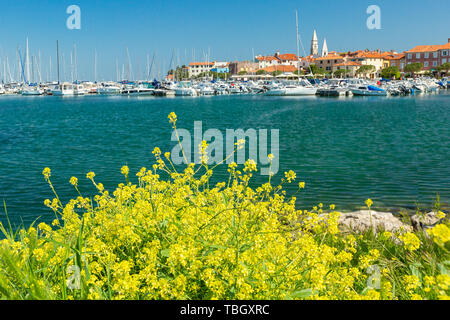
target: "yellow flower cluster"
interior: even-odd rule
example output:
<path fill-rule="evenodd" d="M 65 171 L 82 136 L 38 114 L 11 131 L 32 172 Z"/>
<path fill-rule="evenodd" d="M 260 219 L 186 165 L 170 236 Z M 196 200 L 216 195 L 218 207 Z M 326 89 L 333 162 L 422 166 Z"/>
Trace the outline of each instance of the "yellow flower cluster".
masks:
<path fill-rule="evenodd" d="M 396 246 L 390 234 L 379 235 L 385 242 L 376 248 L 370 246 L 362 236 L 341 233 L 338 228 L 339 214 L 331 204 L 329 212 L 322 203 L 312 210 L 297 210 L 294 197 L 288 197 L 281 186 L 272 186 L 270 181 L 255 189 L 249 186 L 250 177 L 257 169 L 255 161 L 248 160 L 241 172 L 235 163 L 228 164 L 229 177 L 226 182 L 212 183 L 212 171 L 203 163 L 198 169 L 192 163 L 181 171 L 167 165 L 159 148 L 153 150 L 157 163 L 150 171 L 143 167 L 136 175 L 136 185 L 128 181 L 129 169 L 126 165 L 120 170 L 127 180 L 110 193 L 102 184 L 94 181 L 95 173 L 89 172 L 86 177 L 94 184 L 99 193 L 91 199 L 80 195 L 63 206 L 57 198 L 44 202 L 57 214 L 52 226 L 43 223 L 20 231 L 18 239 L 8 237 L 0 242 L 0 287 L 0 298 L 85 299 L 363 299 L 394 299 L 393 281 L 399 277 L 410 298 L 447 297 L 449 280 L 445 274 L 431 275 L 424 279 L 424 289 L 419 292 L 420 282 L 416 276 L 395 277 L 391 275 L 392 269 L 382 267 L 380 288 L 367 289 L 367 269 L 375 264 L 386 263 L 383 246 Z M 421 242 L 412 232 L 399 236 L 408 250 L 418 250 Z M 448 242 L 448 227 L 434 227 L 429 233 L 440 243 Z M 291 182 L 296 179 L 295 172 L 288 171 L 283 181 Z M 49 168 L 42 172 L 51 187 Z M 199 151 L 206 151 L 207 143 L 202 141 Z M 73 178 L 69 181 L 76 188 L 79 180 Z M 176 115 L 170 114 L 170 122 L 175 125 Z M 299 191 L 306 185 L 300 182 Z"/>

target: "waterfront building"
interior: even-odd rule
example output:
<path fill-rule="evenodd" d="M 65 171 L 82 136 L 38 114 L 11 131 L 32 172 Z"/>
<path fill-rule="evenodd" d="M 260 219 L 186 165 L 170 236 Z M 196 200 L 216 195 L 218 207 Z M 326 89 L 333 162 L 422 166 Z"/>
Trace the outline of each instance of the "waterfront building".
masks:
<path fill-rule="evenodd" d="M 332 68 L 333 73 L 337 71 L 338 70 L 345 70 L 345 73 L 341 76 L 344 77 L 349 78 L 353 78 L 357 76 L 357 71 L 361 66 L 361 64 L 353 61 L 344 61 L 340 63 L 338 63 L 333 65 Z"/>
<path fill-rule="evenodd" d="M 405 54 L 403 53 L 397 54 L 399 53 L 394 53 L 396 54 L 391 54 L 384 57 L 385 60 L 388 61 L 388 66 L 396 66 L 402 72 L 404 71 L 405 63 Z"/>
<path fill-rule="evenodd" d="M 319 69 L 323 69 L 328 72 L 330 73 L 333 71 L 333 67 L 337 64 L 343 63 L 345 59 L 343 56 L 339 55 L 335 52 L 330 52 L 330 54 L 326 56 L 316 58 L 313 60 L 315 64 Z"/>
<path fill-rule="evenodd" d="M 449 62 L 450 46 L 450 37 L 447 44 L 441 45 L 419 45 L 405 52 L 405 61 L 406 65 L 413 63 L 423 63 L 423 70 L 432 70 L 444 63 Z"/>
<path fill-rule="evenodd" d="M 222 73 L 228 73 L 230 72 L 229 67 L 229 62 L 214 62 L 214 64 L 211 70 L 211 72 Z"/>
<path fill-rule="evenodd" d="M 258 62 L 248 61 L 233 61 L 235 62 L 230 62 L 229 67 L 229 72 L 233 75 L 235 75 L 241 72 L 245 72 L 248 74 L 254 73 L 261 68 L 259 68 L 259 64 Z"/>
<path fill-rule="evenodd" d="M 211 71 L 211 70 L 214 66 L 214 62 L 191 62 L 189 65 L 189 77 L 197 76 L 200 74 Z"/>

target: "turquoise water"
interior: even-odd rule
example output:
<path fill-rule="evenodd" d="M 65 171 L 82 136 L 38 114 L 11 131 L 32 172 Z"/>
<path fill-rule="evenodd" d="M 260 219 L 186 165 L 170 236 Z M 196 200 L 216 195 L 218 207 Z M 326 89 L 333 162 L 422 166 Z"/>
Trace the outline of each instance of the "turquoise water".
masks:
<path fill-rule="evenodd" d="M 83 97 L 24 97 L 0 96 L 0 199 L 5 201 L 9 216 L 15 225 L 22 223 L 28 224 L 40 216 L 42 220 L 51 220 L 54 214 L 42 204 L 44 200 L 53 197 L 41 174 L 43 167 L 52 168 L 52 180 L 62 200 L 66 201 L 77 195 L 69 183 L 70 176 L 78 176 L 82 193 L 88 197 L 95 191 L 85 178 L 87 171 L 95 171 L 97 180 L 110 190 L 123 180 L 119 170 L 125 163 L 135 173 L 143 166 L 150 168 L 153 162 L 152 149 L 158 145 L 163 152 L 174 148 L 167 116 L 173 110 L 179 117 L 178 127 L 192 130 L 194 120 L 202 120 L 204 129 L 216 128 L 225 133 L 225 129 L 250 128 L 280 129 L 280 169 L 274 180 L 280 180 L 285 170 L 292 169 L 297 173 L 298 181 L 306 181 L 307 188 L 298 197 L 298 207 L 306 209 L 321 202 L 327 205 L 334 203 L 341 211 L 360 208 L 368 197 L 373 198 L 375 207 L 397 211 L 404 208 L 413 209 L 418 205 L 430 208 L 438 192 L 444 207 L 450 202 L 450 94 L 442 94 L 414 97 L 375 97 L 347 98 L 236 96 L 185 98 L 138 98 L 87 96 Z M 255 183 L 264 183 L 268 178 L 257 174 Z M 225 170 L 219 170 L 217 179 L 223 177 Z M 1 221 L 5 220 L 4 210 L 0 210 Z M 295 191 L 294 185 L 288 191 Z"/>

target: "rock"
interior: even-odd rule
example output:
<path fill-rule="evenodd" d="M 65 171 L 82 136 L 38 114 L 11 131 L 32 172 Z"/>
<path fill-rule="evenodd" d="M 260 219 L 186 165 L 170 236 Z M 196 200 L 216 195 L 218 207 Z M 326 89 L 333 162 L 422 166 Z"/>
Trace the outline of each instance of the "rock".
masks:
<path fill-rule="evenodd" d="M 399 218 L 395 217 L 392 213 L 385 212 L 381 212 L 365 210 L 362 210 L 354 212 L 346 213 L 341 213 L 338 224 L 341 231 L 363 232 L 371 229 L 371 215 L 372 217 L 372 224 L 374 232 L 379 231 L 390 231 L 388 232 L 404 231 L 402 232 L 412 231 L 412 227 L 402 222 Z"/>
<path fill-rule="evenodd" d="M 436 212 L 428 212 L 430 213 L 422 214 L 417 214 L 412 216 L 411 218 L 411 222 L 415 230 L 421 230 L 426 229 L 432 227 L 437 224 L 440 220 L 438 217 L 438 213 Z"/>

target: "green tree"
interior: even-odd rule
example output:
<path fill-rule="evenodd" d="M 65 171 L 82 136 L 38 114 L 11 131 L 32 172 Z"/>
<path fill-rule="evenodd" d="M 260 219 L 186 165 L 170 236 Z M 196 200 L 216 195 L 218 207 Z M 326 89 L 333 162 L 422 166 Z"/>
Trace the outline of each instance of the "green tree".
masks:
<path fill-rule="evenodd" d="M 267 73 L 265 70 L 261 69 L 259 70 L 257 70 L 256 73 L 258 75 L 263 75 Z"/>
<path fill-rule="evenodd" d="M 450 69 L 450 62 L 446 62 L 448 63 L 445 63 L 437 67 L 437 70 L 442 73 L 446 75 L 447 75 Z"/>
<path fill-rule="evenodd" d="M 248 73 L 245 71 L 242 71 L 238 72 L 238 75 L 245 75 Z"/>
<path fill-rule="evenodd" d="M 273 71 L 272 74 L 273 76 L 277 76 L 282 74 L 284 72 L 280 71 Z"/>
<path fill-rule="evenodd" d="M 342 78 L 341 77 L 345 75 L 346 71 L 345 69 L 339 69 L 334 72 L 334 76 L 338 77 Z"/>
<path fill-rule="evenodd" d="M 389 79 L 396 78 L 394 79 L 399 79 L 401 75 L 399 68 L 396 66 L 385 67 L 381 72 L 381 76 L 384 78 Z"/>
<path fill-rule="evenodd" d="M 421 63 L 412 63 L 407 65 L 406 65 L 404 69 L 405 72 L 411 74 L 413 76 L 418 72 L 422 70 L 423 66 L 423 64 Z"/>
<path fill-rule="evenodd" d="M 375 72 L 376 69 L 375 66 L 371 65 L 363 65 L 355 72 L 358 74 L 368 74 L 370 75 Z"/>

